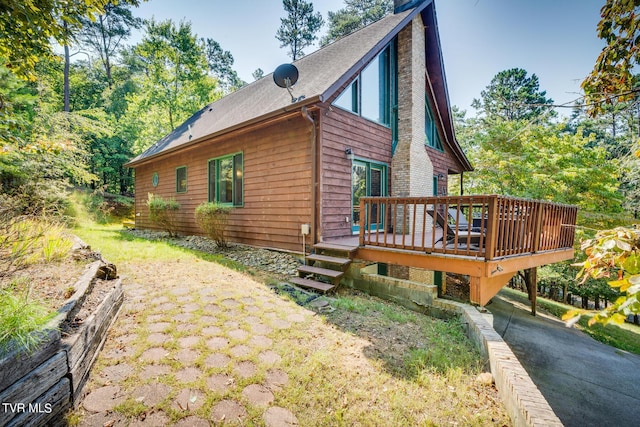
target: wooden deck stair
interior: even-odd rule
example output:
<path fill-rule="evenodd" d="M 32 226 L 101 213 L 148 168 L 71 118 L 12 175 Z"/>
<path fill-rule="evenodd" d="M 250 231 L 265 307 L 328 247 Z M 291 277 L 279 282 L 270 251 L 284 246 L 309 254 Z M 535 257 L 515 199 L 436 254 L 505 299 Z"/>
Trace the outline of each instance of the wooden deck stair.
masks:
<path fill-rule="evenodd" d="M 298 270 L 299 277 L 290 278 L 290 282 L 302 287 L 326 293 L 336 288 L 351 262 L 351 256 L 357 248 L 349 246 L 335 245 L 328 243 L 320 243 L 313 246 L 316 252 L 306 257 L 306 264 L 299 267 Z"/>

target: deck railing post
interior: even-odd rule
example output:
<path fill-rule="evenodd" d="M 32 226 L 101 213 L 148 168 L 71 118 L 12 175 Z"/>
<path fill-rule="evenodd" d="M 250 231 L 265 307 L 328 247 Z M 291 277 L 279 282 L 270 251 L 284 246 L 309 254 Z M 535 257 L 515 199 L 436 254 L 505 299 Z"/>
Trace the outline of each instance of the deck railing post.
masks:
<path fill-rule="evenodd" d="M 536 216 L 534 228 L 533 233 L 533 239 L 534 237 L 532 252 L 535 253 L 539 251 L 542 234 L 542 229 L 543 219 L 545 208 L 545 203 L 537 203 L 536 210 Z"/>
<path fill-rule="evenodd" d="M 486 240 L 485 259 L 490 260 L 495 257 L 496 249 L 497 233 L 498 211 L 498 196 L 493 195 L 488 197 L 488 216 L 487 225 Z"/>
<path fill-rule="evenodd" d="M 360 217 L 359 238 L 359 245 L 362 247 L 366 246 L 365 245 L 365 224 L 363 224 L 363 219 L 365 211 L 365 202 L 361 197 L 360 202 Z"/>

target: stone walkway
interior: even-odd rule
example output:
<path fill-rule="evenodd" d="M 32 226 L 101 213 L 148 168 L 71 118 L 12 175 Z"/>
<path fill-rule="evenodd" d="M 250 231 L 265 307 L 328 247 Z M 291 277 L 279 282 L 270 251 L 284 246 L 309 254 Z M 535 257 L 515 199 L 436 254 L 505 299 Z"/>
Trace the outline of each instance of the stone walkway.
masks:
<path fill-rule="evenodd" d="M 278 406 L 279 392 L 290 380 L 282 359 L 287 357 L 286 346 L 278 345 L 279 338 L 291 328 L 304 329 L 311 321 L 313 313 L 275 295 L 265 287 L 238 273 L 207 263 L 207 274 L 193 272 L 193 277 L 164 277 L 155 283 L 137 284 L 124 283 L 126 299 L 118 319 L 111 329 L 104 347 L 92 372 L 81 407 L 75 415 L 81 418 L 79 426 L 208 426 L 212 423 L 243 425 L 246 421 L 261 420 L 267 426 L 298 426 L 296 414 L 289 408 Z"/>

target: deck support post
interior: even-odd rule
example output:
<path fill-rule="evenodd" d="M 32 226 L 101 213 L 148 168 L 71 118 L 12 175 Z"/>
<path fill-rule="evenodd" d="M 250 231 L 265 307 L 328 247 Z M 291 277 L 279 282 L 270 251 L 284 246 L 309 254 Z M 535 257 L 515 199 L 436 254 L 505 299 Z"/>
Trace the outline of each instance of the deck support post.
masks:
<path fill-rule="evenodd" d="M 516 274 L 512 272 L 510 273 L 489 277 L 485 277 L 469 276 L 470 295 L 470 300 L 473 304 L 477 304 L 484 307 L 494 295 L 495 296 L 509 280 Z"/>
<path fill-rule="evenodd" d="M 537 294 L 537 267 L 533 267 L 524 270 L 524 277 L 528 293 L 528 297 L 531 303 L 531 315 L 536 316 Z"/>

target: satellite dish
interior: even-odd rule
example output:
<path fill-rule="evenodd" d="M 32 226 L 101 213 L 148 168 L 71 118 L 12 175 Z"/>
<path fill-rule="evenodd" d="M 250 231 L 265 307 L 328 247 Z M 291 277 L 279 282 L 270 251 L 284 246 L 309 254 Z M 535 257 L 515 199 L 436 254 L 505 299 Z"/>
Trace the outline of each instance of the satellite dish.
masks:
<path fill-rule="evenodd" d="M 282 64 L 276 68 L 273 74 L 273 78 L 276 85 L 282 88 L 286 88 L 288 89 L 296 83 L 298 79 L 299 73 L 297 68 L 292 64 Z"/>

